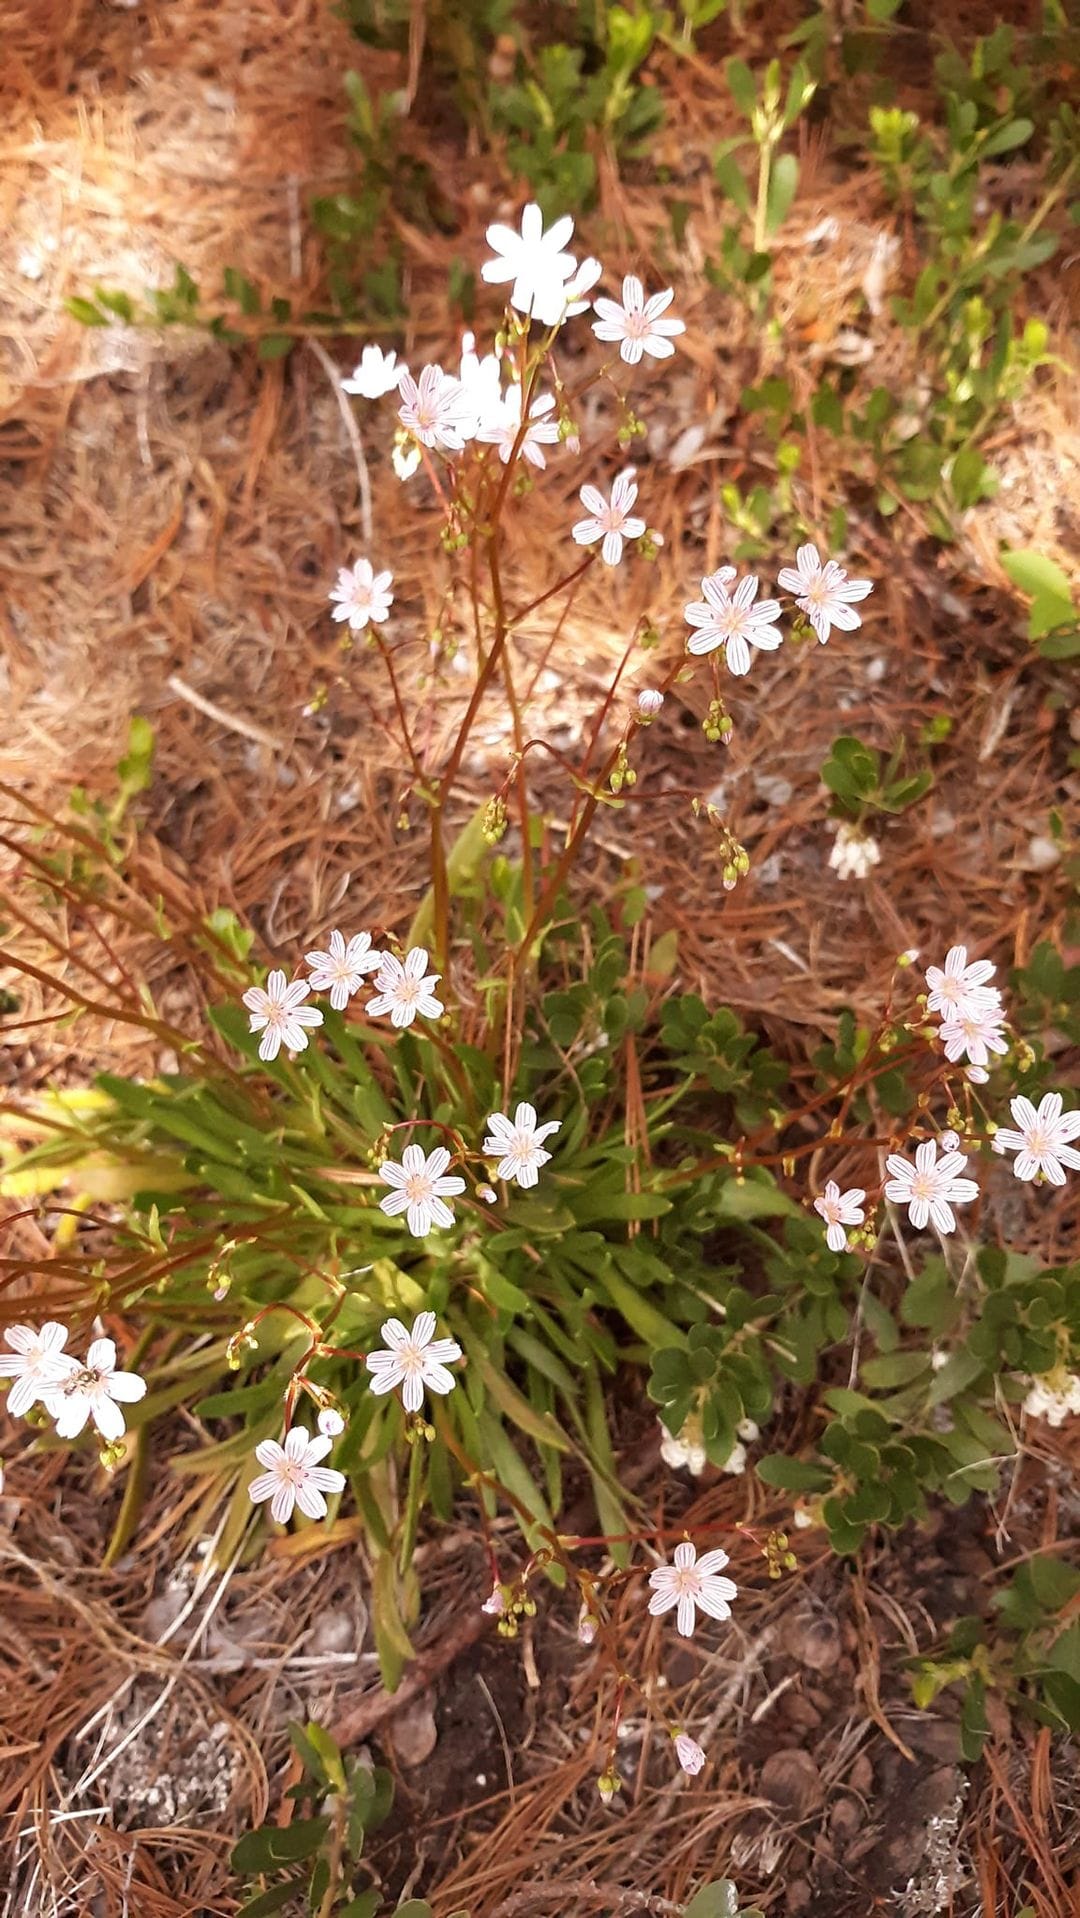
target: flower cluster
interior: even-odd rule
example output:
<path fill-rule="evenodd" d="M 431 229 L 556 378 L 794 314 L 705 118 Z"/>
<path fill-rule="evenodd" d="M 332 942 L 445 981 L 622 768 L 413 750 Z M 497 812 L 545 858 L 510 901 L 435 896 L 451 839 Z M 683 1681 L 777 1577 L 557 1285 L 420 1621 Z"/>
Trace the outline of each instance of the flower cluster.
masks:
<path fill-rule="evenodd" d="M 1000 991 L 990 984 L 995 968 L 987 959 L 969 963 L 965 945 L 951 947 L 942 966 L 927 967 L 927 1011 L 937 1015 L 945 1058 L 953 1065 L 967 1054 L 966 1078 L 978 1084 L 987 1083 L 990 1055 L 1008 1051 Z M 887 1155 L 883 1198 L 906 1208 L 912 1226 L 922 1231 L 929 1223 L 942 1235 L 956 1231 L 955 1205 L 972 1203 L 980 1192 L 975 1180 L 967 1176 L 967 1161 L 956 1134 L 950 1130 L 917 1145 L 913 1162 L 898 1152 Z M 1070 1142 L 1080 1137 L 1080 1110 L 1065 1114 L 1061 1093 L 1046 1093 L 1037 1108 L 1023 1095 L 1010 1101 L 1014 1127 L 994 1127 L 990 1136 L 994 1152 L 1015 1154 L 1013 1170 L 1019 1180 L 1065 1185 L 1067 1168 L 1080 1170 L 1080 1154 Z M 825 1224 L 828 1249 L 838 1253 L 849 1248 L 848 1228 L 864 1226 L 866 1190 L 854 1187 L 844 1191 L 831 1179 L 812 1203 Z"/>
<path fill-rule="evenodd" d="M 319 1414 L 320 1435 L 313 1437 L 303 1425 L 290 1427 L 282 1443 L 266 1439 L 255 1446 L 255 1457 L 265 1470 L 247 1488 L 253 1503 L 269 1502 L 272 1519 L 287 1525 L 296 1507 L 308 1518 L 321 1519 L 327 1515 L 326 1494 L 339 1494 L 346 1486 L 345 1474 L 322 1463 L 345 1424 L 339 1412 L 332 1408 Z M 364 1358 L 373 1393 L 381 1396 L 400 1388 L 404 1411 L 414 1417 L 420 1413 L 425 1389 L 442 1397 L 452 1390 L 456 1382 L 447 1367 L 464 1356 L 456 1340 L 435 1338 L 437 1321 L 434 1312 L 423 1311 L 409 1329 L 397 1318 L 388 1319 L 381 1328 L 383 1349 L 370 1352 Z"/>
<path fill-rule="evenodd" d="M 69 1440 L 79 1436 L 90 1421 L 109 1446 L 121 1440 L 127 1427 L 121 1405 L 142 1400 L 147 1389 L 145 1380 L 137 1374 L 118 1370 L 116 1344 L 108 1337 L 95 1338 L 82 1362 L 65 1350 L 70 1332 L 60 1322 L 48 1321 L 38 1329 L 25 1325 L 10 1326 L 3 1335 L 12 1351 L 0 1354 L 0 1376 L 12 1379 L 7 1402 L 9 1413 L 23 1417 L 38 1403 L 54 1421 L 57 1437 Z"/>
<path fill-rule="evenodd" d="M 425 948 L 411 948 L 402 962 L 394 954 L 373 949 L 371 933 L 364 931 L 347 940 L 337 928 L 330 933 L 327 949 L 307 952 L 310 977 L 289 982 L 283 969 L 271 970 L 264 987 L 251 987 L 242 996 L 252 1033 L 262 1032 L 258 1055 L 265 1063 L 275 1060 L 283 1044 L 290 1053 L 304 1050 L 308 1043 L 308 1030 L 323 1024 L 323 1013 L 306 1002 L 312 990 L 328 992 L 333 1010 L 343 1011 L 371 973 L 376 991 L 366 1008 L 369 1017 L 388 1015 L 397 1030 L 410 1026 L 418 1015 L 438 1020 L 445 1009 L 433 990 L 441 975 L 428 973 L 429 956 Z"/>
<path fill-rule="evenodd" d="M 996 971 L 991 961 L 982 960 L 968 964 L 966 947 L 961 945 L 949 949 L 943 967 L 930 966 L 926 973 L 928 987 L 927 1010 L 940 1016 L 940 1034 L 947 1059 L 956 1064 L 967 1055 L 966 1077 L 972 1083 L 987 1083 L 990 1053 L 1003 1054 L 1009 1049 L 1003 1032 L 1004 1014 L 999 990 L 987 983 Z"/>
<path fill-rule="evenodd" d="M 451 1227 L 455 1217 L 446 1200 L 465 1191 L 465 1179 L 447 1172 L 452 1158 L 446 1147 L 438 1147 L 427 1155 L 419 1145 L 406 1146 L 400 1165 L 388 1159 L 380 1165 L 380 1178 L 393 1189 L 380 1203 L 381 1210 L 391 1218 L 405 1212 L 408 1229 L 416 1237 L 426 1237 L 434 1225 Z M 526 1102 L 520 1102 L 512 1118 L 500 1112 L 488 1116 L 489 1134 L 483 1141 L 483 1152 L 498 1159 L 496 1175 L 527 1189 L 537 1185 L 539 1169 L 552 1158 L 542 1142 L 560 1129 L 561 1121 L 550 1121 L 540 1126 L 535 1108 Z M 481 1196 L 487 1196 L 491 1189 L 485 1187 Z"/>

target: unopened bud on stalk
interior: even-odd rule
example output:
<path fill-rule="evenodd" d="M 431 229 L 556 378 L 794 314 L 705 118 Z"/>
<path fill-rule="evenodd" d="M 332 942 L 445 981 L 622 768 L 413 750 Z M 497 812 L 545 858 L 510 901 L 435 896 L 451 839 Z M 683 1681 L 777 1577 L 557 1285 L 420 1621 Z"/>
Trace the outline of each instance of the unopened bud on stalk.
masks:
<path fill-rule="evenodd" d="M 486 804 L 482 820 L 482 835 L 487 843 L 493 845 L 501 840 L 507 829 L 507 812 L 505 802 L 501 795 L 495 795 Z"/>
<path fill-rule="evenodd" d="M 621 1787 L 621 1778 L 612 1770 L 608 1769 L 600 1775 L 597 1781 L 597 1787 L 602 1800 L 606 1805 L 611 1803 L 616 1793 Z"/>
<path fill-rule="evenodd" d="M 664 703 L 664 696 L 662 692 L 656 689 L 648 688 L 643 690 L 638 694 L 637 703 L 637 710 L 640 723 L 647 724 L 661 711 Z"/>

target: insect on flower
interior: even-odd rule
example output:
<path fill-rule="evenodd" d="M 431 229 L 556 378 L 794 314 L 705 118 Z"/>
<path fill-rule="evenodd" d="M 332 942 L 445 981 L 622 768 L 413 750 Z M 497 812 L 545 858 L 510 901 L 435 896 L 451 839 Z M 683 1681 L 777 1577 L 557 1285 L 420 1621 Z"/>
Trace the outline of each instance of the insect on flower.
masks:
<path fill-rule="evenodd" d="M 656 359 L 671 357 L 675 350 L 670 340 L 686 331 L 684 322 L 676 318 L 662 318 L 675 296 L 671 288 L 645 299 L 642 282 L 636 276 L 628 275 L 622 281 L 622 305 L 606 297 L 594 301 L 594 311 L 601 317 L 592 323 L 594 335 L 603 342 L 619 342 L 620 358 L 630 365 L 639 364 L 644 353 Z"/>
<path fill-rule="evenodd" d="M 288 1524 L 296 1505 L 304 1515 L 312 1519 L 321 1519 L 327 1515 L 326 1493 L 340 1493 L 345 1487 L 345 1475 L 336 1469 L 324 1467 L 320 1462 L 332 1448 L 332 1436 L 325 1432 L 313 1438 L 304 1426 L 295 1426 L 287 1433 L 283 1445 L 271 1440 L 262 1441 L 255 1448 L 256 1460 L 266 1468 L 248 1487 L 252 1503 L 270 1502 L 271 1517 L 279 1524 Z"/>
<path fill-rule="evenodd" d="M 796 595 L 796 604 L 809 620 L 820 642 L 827 643 L 832 627 L 853 632 L 861 625 L 861 616 L 854 612 L 852 603 L 864 600 L 874 590 L 872 581 L 864 579 L 849 579 L 845 569 L 831 559 L 823 564 L 815 544 L 798 547 L 795 567 L 783 567 L 778 574 L 778 585 Z"/>
<path fill-rule="evenodd" d="M 379 1177 L 394 1189 L 380 1202 L 380 1208 L 389 1218 L 404 1212 L 411 1235 L 422 1238 L 429 1234 L 435 1224 L 447 1229 L 454 1224 L 454 1211 L 444 1202 L 447 1197 L 456 1196 L 465 1190 L 465 1179 L 457 1175 L 444 1176 L 452 1158 L 446 1147 L 438 1147 L 427 1156 L 419 1145 L 413 1144 L 405 1148 L 401 1165 L 386 1160 L 379 1168 Z"/>
<path fill-rule="evenodd" d="M 373 1392 L 382 1395 L 402 1386 L 402 1399 L 406 1412 L 417 1413 L 422 1408 L 424 1388 L 439 1396 L 449 1395 L 457 1382 L 446 1368 L 463 1356 L 461 1348 L 453 1339 L 435 1339 L 436 1315 L 428 1310 L 419 1314 L 410 1329 L 394 1317 L 382 1324 L 381 1335 L 386 1349 L 368 1353 L 365 1360 Z"/>
<path fill-rule="evenodd" d="M 775 629 L 782 610 L 777 600 L 765 600 L 754 606 L 759 584 L 757 576 L 746 575 L 732 594 L 729 589 L 737 575 L 735 567 L 725 566 L 700 581 L 704 600 L 685 604 L 684 614 L 688 624 L 697 629 L 687 642 L 687 650 L 693 655 L 705 655 L 723 646 L 727 665 L 732 674 L 742 676 L 749 672 L 752 659 L 751 646 L 760 650 L 775 650 L 782 644 L 782 635 Z"/>
<path fill-rule="evenodd" d="M 539 1125 L 536 1110 L 531 1104 L 522 1101 L 516 1108 L 513 1119 L 502 1113 L 490 1114 L 488 1121 L 490 1132 L 483 1142 L 483 1152 L 499 1159 L 497 1174 L 498 1178 L 514 1180 L 524 1189 L 537 1185 L 539 1168 L 550 1160 L 551 1154 L 543 1148 L 543 1140 L 561 1129 L 561 1122 L 554 1121 Z"/>
<path fill-rule="evenodd" d="M 284 970 L 274 969 L 268 976 L 265 988 L 253 987 L 244 992 L 242 1000 L 250 1015 L 249 1026 L 251 1033 L 263 1032 L 258 1050 L 260 1059 L 267 1063 L 276 1059 L 283 1043 L 289 1052 L 303 1051 L 308 1043 L 307 1029 L 323 1024 L 323 1014 L 318 1008 L 303 1004 L 312 989 L 308 980 L 296 980 L 289 984 Z"/>
<path fill-rule="evenodd" d="M 384 959 L 383 953 L 372 949 L 371 934 L 364 930 L 346 942 L 341 930 L 335 929 L 329 934 L 328 949 L 308 951 L 305 956 L 311 971 L 309 984 L 316 991 L 329 990 L 332 1009 L 343 1011 L 349 1000 L 360 988 L 367 973 L 380 970 Z"/>
<path fill-rule="evenodd" d="M 571 530 L 575 543 L 588 546 L 602 540 L 601 557 L 606 566 L 614 566 L 622 560 L 624 541 L 640 538 L 646 531 L 646 521 L 630 513 L 639 492 L 633 477 L 634 469 L 628 468 L 614 480 L 609 502 L 593 485 L 582 486 L 579 496 L 590 517 L 577 521 Z"/>
<path fill-rule="evenodd" d="M 390 953 L 384 954 L 374 980 L 377 990 L 376 997 L 369 1001 L 367 1009 L 370 1017 L 389 1013 L 394 1028 L 402 1029 L 412 1024 L 418 1013 L 432 1019 L 441 1017 L 445 1006 L 431 991 L 440 978 L 441 974 L 427 974 L 428 954 L 424 948 L 410 948 L 403 963 Z"/>
<path fill-rule="evenodd" d="M 826 1224 L 826 1242 L 830 1250 L 839 1254 L 846 1249 L 847 1241 L 846 1226 L 863 1224 L 866 1216 L 862 1205 L 866 1195 L 864 1189 L 852 1188 L 842 1193 L 836 1181 L 827 1181 L 823 1194 L 814 1200 L 814 1207 Z"/>
<path fill-rule="evenodd" d="M 676 1546 L 673 1565 L 658 1566 L 650 1575 L 649 1584 L 652 1594 L 648 1607 L 650 1614 L 659 1615 L 675 1607 L 677 1629 L 681 1636 L 691 1636 L 694 1630 L 697 1608 L 719 1621 L 730 1617 L 730 1602 L 737 1597 L 737 1587 L 731 1579 L 720 1575 L 730 1559 L 722 1549 L 710 1550 L 699 1559 L 693 1542 L 685 1541 Z"/>
<path fill-rule="evenodd" d="M 339 622 L 347 621 L 351 631 L 363 631 L 370 623 L 381 624 L 387 620 L 394 597 L 389 589 L 394 575 L 387 569 L 375 574 L 371 562 L 363 557 L 356 561 L 353 568 L 340 568 L 335 586 L 330 590 L 329 597 L 334 604 L 332 617 Z"/>
<path fill-rule="evenodd" d="M 90 1420 L 104 1439 L 112 1443 L 122 1438 L 127 1425 L 120 1404 L 140 1401 L 146 1395 L 146 1382 L 140 1375 L 116 1370 L 117 1351 L 114 1341 L 108 1337 L 95 1340 L 90 1346 L 84 1364 L 76 1363 L 60 1384 L 42 1393 L 42 1401 L 55 1421 L 57 1435 L 65 1440 L 78 1436 Z"/>

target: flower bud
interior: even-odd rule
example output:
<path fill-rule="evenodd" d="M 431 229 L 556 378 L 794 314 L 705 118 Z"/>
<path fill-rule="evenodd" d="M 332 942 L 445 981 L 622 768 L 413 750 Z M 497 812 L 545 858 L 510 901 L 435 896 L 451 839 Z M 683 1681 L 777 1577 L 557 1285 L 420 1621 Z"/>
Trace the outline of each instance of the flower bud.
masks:
<path fill-rule="evenodd" d="M 664 696 L 662 692 L 656 689 L 648 688 L 643 690 L 638 694 L 637 705 L 638 716 L 641 723 L 648 723 L 660 712 L 664 703 Z"/>

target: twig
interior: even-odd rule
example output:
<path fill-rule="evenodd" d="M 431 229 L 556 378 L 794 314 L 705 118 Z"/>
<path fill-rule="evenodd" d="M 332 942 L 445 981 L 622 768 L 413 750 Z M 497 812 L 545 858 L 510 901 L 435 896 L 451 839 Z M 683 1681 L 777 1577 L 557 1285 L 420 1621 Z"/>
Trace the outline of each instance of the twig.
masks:
<path fill-rule="evenodd" d="M 365 545 L 370 547 L 373 536 L 373 518 L 370 480 L 359 430 L 342 383 L 339 371 L 321 343 L 312 337 L 305 342 L 322 366 L 332 384 L 339 406 L 344 425 L 354 453 L 359 487 L 362 531 Z"/>
<path fill-rule="evenodd" d="M 347 1747 L 363 1741 L 388 1719 L 426 1690 L 437 1676 L 451 1665 L 483 1635 L 488 1623 L 487 1617 L 478 1608 L 460 1622 L 455 1630 L 437 1645 L 419 1656 L 408 1669 L 398 1689 L 393 1693 L 382 1691 L 364 1696 L 342 1714 L 333 1727 L 332 1735 L 340 1747 Z"/>
<path fill-rule="evenodd" d="M 280 755 L 285 751 L 283 743 L 254 722 L 227 711 L 195 690 L 179 674 L 171 674 L 166 682 L 170 690 L 205 716 L 213 720 L 228 730 L 267 747 Z"/>

